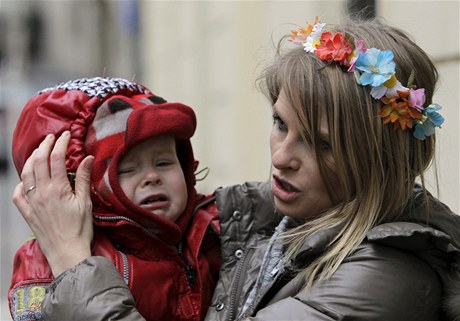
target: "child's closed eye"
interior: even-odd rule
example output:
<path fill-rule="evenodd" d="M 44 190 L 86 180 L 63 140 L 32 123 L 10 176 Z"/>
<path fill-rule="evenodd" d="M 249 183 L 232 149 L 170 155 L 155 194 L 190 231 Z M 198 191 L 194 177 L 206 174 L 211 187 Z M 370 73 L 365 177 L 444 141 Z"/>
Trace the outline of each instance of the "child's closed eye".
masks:
<path fill-rule="evenodd" d="M 158 167 L 165 167 L 176 164 L 176 162 L 172 160 L 164 159 L 163 160 L 159 160 L 154 164 Z"/>
<path fill-rule="evenodd" d="M 124 168 L 119 168 L 117 172 L 118 175 L 127 174 L 133 172 L 135 169 L 132 167 L 128 167 Z"/>

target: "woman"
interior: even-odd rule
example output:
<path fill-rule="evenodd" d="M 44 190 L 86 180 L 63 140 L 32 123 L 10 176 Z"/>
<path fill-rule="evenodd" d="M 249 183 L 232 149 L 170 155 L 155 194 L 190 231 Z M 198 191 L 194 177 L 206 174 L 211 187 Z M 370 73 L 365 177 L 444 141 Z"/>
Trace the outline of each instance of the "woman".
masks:
<path fill-rule="evenodd" d="M 206 320 L 459 320 L 460 278 L 460 218 L 425 190 L 423 174 L 433 160 L 435 148 L 435 130 L 443 121 L 432 101 L 437 75 L 434 65 L 423 51 L 401 31 L 377 22 L 360 22 L 343 25 L 316 23 L 293 33 L 294 48 L 282 50 L 260 80 L 273 106 L 273 127 L 270 139 L 273 170 L 271 184 L 274 206 L 282 219 L 274 230 L 270 191 L 265 184 L 247 184 L 222 189 L 216 192 L 221 223 L 223 267 Z M 41 227 L 55 208 L 34 191 L 27 205 L 23 188 L 35 183 L 34 175 L 27 172 L 12 198 L 51 256 L 64 246 L 52 246 L 53 236 L 40 235 Z M 50 318 L 57 317 L 64 307 L 70 307 L 72 302 L 72 274 L 83 278 L 86 274 L 81 264 L 62 275 L 45 301 L 44 310 Z M 36 160 L 32 160 L 35 174 L 54 184 L 56 171 L 60 176 L 57 186 L 64 184 L 63 166 L 55 170 L 52 157 L 52 176 L 42 167 L 52 147 L 49 143 L 36 153 Z M 122 282 L 112 274 L 101 279 L 108 288 L 121 287 Z M 119 313 L 125 309 L 135 320 L 140 317 L 113 299 L 110 308 Z M 86 206 L 85 194 L 78 191 L 72 199 Z M 55 149 L 62 165 L 64 145 L 57 144 Z M 75 239 L 84 238 L 79 228 L 74 227 Z M 81 184 L 88 175 L 84 169 L 80 174 Z M 78 289 L 78 295 L 85 295 L 85 289 Z M 72 216 L 75 226 L 81 219 Z M 87 217 L 78 209 L 78 216 Z M 74 212 L 77 207 L 69 203 Z"/>

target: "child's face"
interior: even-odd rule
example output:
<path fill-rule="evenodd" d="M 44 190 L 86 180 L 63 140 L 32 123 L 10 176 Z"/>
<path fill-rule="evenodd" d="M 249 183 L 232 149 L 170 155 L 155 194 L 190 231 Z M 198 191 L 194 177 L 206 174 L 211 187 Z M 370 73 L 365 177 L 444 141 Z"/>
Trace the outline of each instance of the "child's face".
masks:
<path fill-rule="evenodd" d="M 121 160 L 118 166 L 118 178 L 122 189 L 128 198 L 137 205 L 151 211 L 164 218 L 174 221 L 180 216 L 185 209 L 187 202 L 187 188 L 183 172 L 176 153 L 176 145 L 174 137 L 170 135 L 164 135 L 153 138 L 141 143 L 130 150 Z"/>

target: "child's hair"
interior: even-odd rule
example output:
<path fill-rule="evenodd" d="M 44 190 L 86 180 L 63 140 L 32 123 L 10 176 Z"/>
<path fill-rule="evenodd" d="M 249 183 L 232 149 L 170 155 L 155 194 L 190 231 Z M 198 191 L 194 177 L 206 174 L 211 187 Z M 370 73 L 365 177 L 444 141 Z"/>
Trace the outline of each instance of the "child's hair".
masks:
<path fill-rule="evenodd" d="M 373 98 L 370 93 L 371 87 L 359 85 L 353 72 L 348 72 L 339 63 L 322 61 L 316 54 L 306 52 L 302 46 L 284 50 L 285 37 L 280 41 L 275 61 L 267 68 L 259 79 L 259 85 L 274 105 L 282 88 L 297 116 L 299 129 L 305 140 L 312 144 L 316 152 L 319 168 L 330 197 L 337 205 L 284 234 L 284 239 L 288 245 L 287 258 L 295 256 L 306 239 L 315 232 L 335 226 L 341 230 L 332 241 L 329 249 L 303 272 L 309 288 L 315 278 L 322 280 L 329 278 L 347 256 L 364 238 L 367 231 L 378 224 L 394 220 L 403 214 L 405 209 L 410 206 L 415 181 L 418 176 L 424 186 L 423 174 L 434 158 L 435 144 L 435 134 L 423 140 L 416 139 L 410 130 L 395 130 L 391 124 L 384 124 L 378 112 L 383 106 L 381 101 Z M 425 52 L 416 45 L 403 31 L 375 21 L 350 21 L 343 25 L 326 25 L 329 30 L 342 33 L 357 39 L 363 39 L 366 47 L 393 51 L 396 65 L 396 78 L 405 86 L 413 72 L 413 84 L 425 89 L 427 105 L 431 104 L 437 78 L 437 70 Z M 327 117 L 333 163 L 321 148 L 319 131 L 322 112 Z M 337 178 L 340 186 L 341 195 L 336 194 Z M 333 184 L 332 175 L 337 177 Z"/>

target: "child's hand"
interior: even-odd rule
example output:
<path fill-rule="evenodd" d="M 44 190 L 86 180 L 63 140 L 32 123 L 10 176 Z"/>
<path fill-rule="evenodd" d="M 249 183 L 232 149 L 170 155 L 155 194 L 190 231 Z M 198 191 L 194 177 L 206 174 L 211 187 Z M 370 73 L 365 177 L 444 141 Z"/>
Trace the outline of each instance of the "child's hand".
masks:
<path fill-rule="evenodd" d="M 55 140 L 54 135 L 48 135 L 25 163 L 21 176 L 22 182 L 17 185 L 14 191 L 12 199 L 35 235 L 38 242 L 51 267 L 54 276 L 58 275 L 91 255 L 90 245 L 93 237 L 92 214 L 92 205 L 90 197 L 90 174 L 93 161 L 93 157 L 89 156 L 84 159 L 77 170 L 75 184 L 75 192 L 73 192 L 67 176 L 65 164 L 65 156 L 70 137 L 69 133 L 65 132 L 56 141 L 53 147 Z"/>

